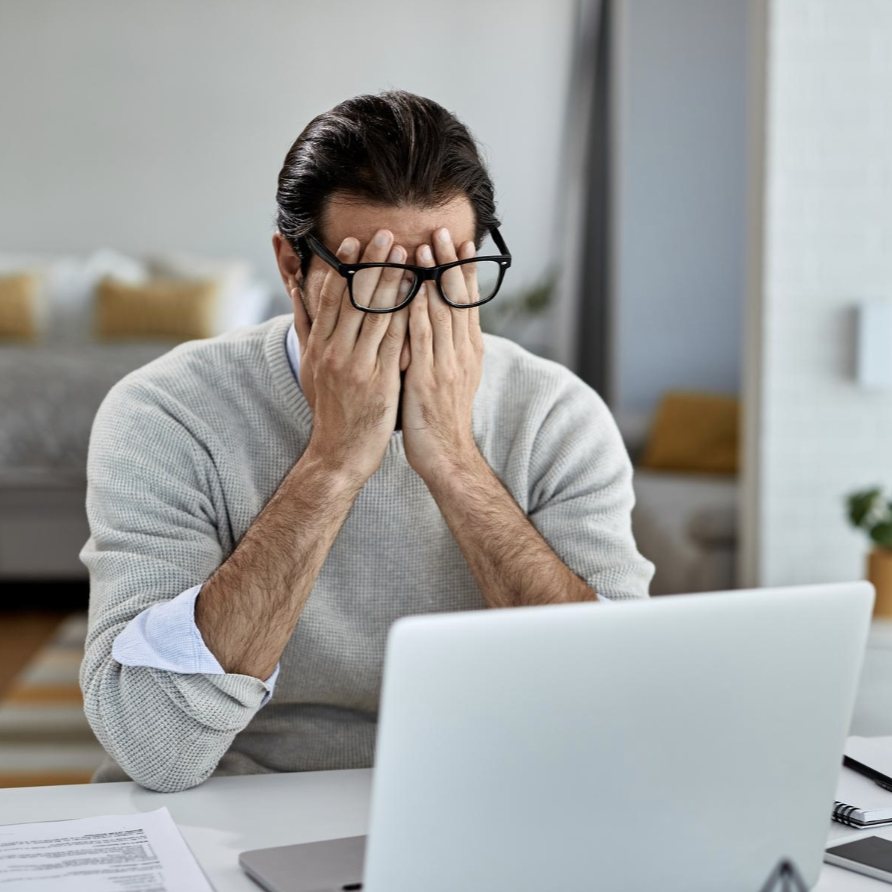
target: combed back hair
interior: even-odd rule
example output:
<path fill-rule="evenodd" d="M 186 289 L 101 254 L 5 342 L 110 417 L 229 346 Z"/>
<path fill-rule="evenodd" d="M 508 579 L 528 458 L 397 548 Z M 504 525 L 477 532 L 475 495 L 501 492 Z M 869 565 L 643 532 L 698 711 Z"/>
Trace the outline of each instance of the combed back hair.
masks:
<path fill-rule="evenodd" d="M 361 95 L 345 101 L 311 121 L 290 147 L 279 175 L 277 194 L 277 226 L 299 258 L 305 276 L 312 256 L 304 237 L 311 233 L 318 236 L 327 206 L 333 196 L 385 206 L 439 207 L 457 197 L 466 196 L 475 211 L 475 238 L 478 248 L 492 227 L 498 226 L 493 185 L 471 133 L 454 115 L 432 100 L 403 91 L 392 91 L 374 95 Z"/>

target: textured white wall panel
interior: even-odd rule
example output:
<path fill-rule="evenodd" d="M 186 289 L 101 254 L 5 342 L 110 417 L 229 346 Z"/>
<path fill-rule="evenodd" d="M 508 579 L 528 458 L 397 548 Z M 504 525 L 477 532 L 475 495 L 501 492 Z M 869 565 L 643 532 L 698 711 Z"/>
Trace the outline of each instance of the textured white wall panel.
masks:
<path fill-rule="evenodd" d="M 760 363 L 752 396 L 759 406 L 747 416 L 757 428 L 750 485 L 756 508 L 747 535 L 755 539 L 746 575 L 750 583 L 779 584 L 855 578 L 863 574 L 864 539 L 848 528 L 842 500 L 853 488 L 878 483 L 892 487 L 892 394 L 861 389 L 855 379 L 855 306 L 862 300 L 892 298 L 892 3 L 880 0 L 766 0 L 766 36 L 764 176 L 760 229 L 761 264 L 757 289 L 761 351 L 749 347 L 748 360 Z"/>

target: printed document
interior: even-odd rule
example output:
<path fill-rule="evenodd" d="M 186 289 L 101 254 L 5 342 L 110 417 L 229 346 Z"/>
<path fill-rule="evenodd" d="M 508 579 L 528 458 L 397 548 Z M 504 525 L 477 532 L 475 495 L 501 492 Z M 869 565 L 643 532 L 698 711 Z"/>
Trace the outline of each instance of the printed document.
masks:
<path fill-rule="evenodd" d="M 26 889 L 30 892 L 186 892 L 213 892 L 212 888 L 185 842 L 167 808 L 163 807 L 153 812 L 58 821 L 0 826 L 0 891 Z"/>

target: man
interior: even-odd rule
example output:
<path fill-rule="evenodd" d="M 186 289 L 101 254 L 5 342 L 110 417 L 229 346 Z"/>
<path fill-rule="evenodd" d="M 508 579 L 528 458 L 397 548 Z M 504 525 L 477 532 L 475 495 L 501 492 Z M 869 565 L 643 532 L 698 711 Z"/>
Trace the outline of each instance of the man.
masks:
<path fill-rule="evenodd" d="M 92 533 L 80 556 L 91 572 L 90 626 L 81 677 L 87 717 L 110 757 L 93 780 L 132 779 L 154 790 L 175 791 L 200 783 L 210 775 L 357 767 L 372 765 L 385 638 L 392 621 L 407 614 L 646 596 L 653 567 L 638 554 L 630 530 L 631 468 L 614 422 L 600 398 L 566 369 L 480 331 L 478 304 L 494 295 L 511 259 L 498 230 L 492 184 L 467 129 L 436 103 L 405 92 L 352 98 L 312 121 L 290 149 L 278 181 L 278 230 L 272 242 L 295 315 L 180 346 L 116 384 L 97 413 L 90 445 L 87 507 Z M 485 261 L 475 251 L 491 232 L 501 253 Z"/>

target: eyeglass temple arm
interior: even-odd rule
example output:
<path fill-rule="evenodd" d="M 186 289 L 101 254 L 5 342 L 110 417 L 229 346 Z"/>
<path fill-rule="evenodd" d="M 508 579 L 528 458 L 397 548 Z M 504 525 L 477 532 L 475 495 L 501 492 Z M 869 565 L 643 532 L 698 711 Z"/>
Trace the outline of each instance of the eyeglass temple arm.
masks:
<path fill-rule="evenodd" d="M 339 258 L 331 252 L 317 239 L 311 235 L 307 235 L 306 238 L 315 252 L 320 256 L 328 263 L 342 273 L 341 267 L 345 266 Z"/>
<path fill-rule="evenodd" d="M 490 231 L 494 241 L 501 254 L 505 255 L 510 258 L 512 256 L 498 228 L 494 226 Z"/>

